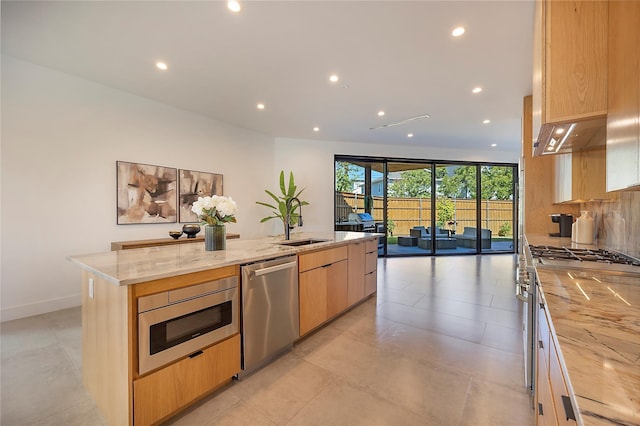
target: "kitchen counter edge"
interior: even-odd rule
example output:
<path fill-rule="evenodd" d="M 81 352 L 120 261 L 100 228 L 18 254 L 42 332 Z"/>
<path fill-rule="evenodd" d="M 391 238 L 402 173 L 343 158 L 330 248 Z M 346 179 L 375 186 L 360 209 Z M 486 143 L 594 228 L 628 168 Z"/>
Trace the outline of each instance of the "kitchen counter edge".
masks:
<path fill-rule="evenodd" d="M 292 235 L 291 241 L 311 239 L 326 240 L 322 242 L 300 246 L 286 246 L 280 244 L 287 242 L 282 235 L 255 239 L 228 240 L 226 250 L 214 251 L 205 251 L 204 244 L 183 244 L 88 254 L 67 256 L 67 259 L 81 268 L 119 286 L 129 285 L 228 266 L 251 263 L 262 260 L 348 245 L 360 240 L 364 241 L 377 238 L 384 234 L 372 233 L 337 231 L 326 233 L 297 233 Z"/>

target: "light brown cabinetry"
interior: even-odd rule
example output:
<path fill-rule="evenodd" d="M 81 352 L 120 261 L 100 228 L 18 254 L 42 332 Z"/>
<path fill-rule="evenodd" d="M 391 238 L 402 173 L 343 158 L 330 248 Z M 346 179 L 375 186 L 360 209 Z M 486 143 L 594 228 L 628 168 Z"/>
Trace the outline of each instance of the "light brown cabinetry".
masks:
<path fill-rule="evenodd" d="M 365 247 L 365 241 L 362 242 L 350 244 L 348 248 L 348 304 L 351 305 L 355 304 L 365 296 L 365 258 L 366 254 Z"/>
<path fill-rule="evenodd" d="M 134 381 L 134 424 L 139 425 L 153 424 L 171 415 L 214 389 L 240 371 L 240 335 L 236 334 L 223 342 L 202 350 L 200 354 L 196 354 Z"/>
<path fill-rule="evenodd" d="M 538 311 L 537 371 L 535 400 L 537 412 L 536 425 L 576 425 L 574 408 L 570 399 L 566 376 L 562 368 L 561 355 L 551 328 L 551 321 L 547 313 L 543 296 L 539 296 L 541 301 Z"/>
<path fill-rule="evenodd" d="M 304 335 L 337 316 L 376 291 L 377 283 L 377 238 L 354 242 L 349 245 L 307 253 L 300 254 L 298 258 L 299 268 L 299 292 L 300 336 Z"/>
<path fill-rule="evenodd" d="M 352 306 L 376 291 L 377 283 L 377 240 L 369 240 L 349 245 L 348 260 L 348 266 L 349 270 L 348 275 L 349 279 L 348 284 L 348 305 Z"/>
<path fill-rule="evenodd" d="M 606 1 L 573 0 L 565 1 L 537 0 L 535 5 L 533 75 L 533 142 L 537 140 L 542 128 L 552 123 L 568 122 L 590 118 L 604 117 L 607 112 L 607 46 L 608 6 Z"/>
<path fill-rule="evenodd" d="M 301 254 L 298 259 L 299 267 L 299 301 L 300 323 L 300 336 L 304 335 L 344 310 L 348 307 L 348 246 L 343 246 L 310 253 Z"/>
<path fill-rule="evenodd" d="M 127 425 L 143 425 L 156 423 L 176 413 L 194 401 L 230 381 L 232 376 L 240 371 L 240 353 L 239 334 L 234 335 L 219 343 L 202 349 L 202 353 L 196 353 L 180 359 L 146 375 L 140 375 L 138 371 L 138 329 L 137 310 L 139 297 L 187 287 L 232 276 L 239 276 L 239 266 L 229 266 L 220 268 L 129 285 L 118 286 L 94 274 L 83 271 L 82 319 L 83 357 L 83 383 L 96 402 L 108 424 Z M 88 291 L 92 285 L 94 292 Z"/>
<path fill-rule="evenodd" d="M 377 240 L 370 240 L 365 243 L 365 281 L 364 296 L 366 297 L 377 291 L 377 271 L 378 249 L 378 244 Z"/>
<path fill-rule="evenodd" d="M 627 189 L 640 189 L 640 24 L 640 1 L 609 0 L 609 42 L 607 139 L 607 174 L 606 179 L 608 191 Z"/>

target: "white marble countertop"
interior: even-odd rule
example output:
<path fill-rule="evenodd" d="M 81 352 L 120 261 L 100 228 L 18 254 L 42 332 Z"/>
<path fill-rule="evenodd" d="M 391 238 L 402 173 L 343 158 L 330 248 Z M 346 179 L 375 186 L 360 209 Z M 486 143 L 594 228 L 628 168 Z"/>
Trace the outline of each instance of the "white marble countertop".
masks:
<path fill-rule="evenodd" d="M 584 425 L 640 425 L 640 278 L 601 271 L 573 269 L 553 269 L 536 266 L 549 313 L 580 416 Z M 527 235 L 529 243 L 539 245 L 572 246 L 570 239 Z M 599 247 L 596 245 L 573 245 L 573 247 Z"/>
<path fill-rule="evenodd" d="M 380 235 L 375 233 L 349 232 L 331 232 L 329 233 L 298 233 L 292 234 L 291 240 L 302 240 L 310 238 L 326 240 L 325 242 L 305 246 L 291 247 L 277 244 L 285 241 L 283 236 L 248 239 L 226 240 L 226 250 L 214 251 L 205 251 L 204 243 L 182 244 L 167 246 L 114 251 L 100 253 L 68 256 L 68 260 L 93 273 L 117 285 L 126 285 L 232 265 L 243 264 L 276 257 L 296 254 L 301 252 L 349 244 L 354 241 L 374 238 Z"/>

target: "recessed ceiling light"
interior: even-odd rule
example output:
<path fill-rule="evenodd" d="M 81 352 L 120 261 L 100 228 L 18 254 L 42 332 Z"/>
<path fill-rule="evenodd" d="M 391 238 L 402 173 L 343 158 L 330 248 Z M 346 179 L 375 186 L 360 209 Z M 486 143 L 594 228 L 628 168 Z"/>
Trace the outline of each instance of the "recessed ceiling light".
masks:
<path fill-rule="evenodd" d="M 258 102 L 257 107 L 259 110 L 263 110 L 265 109 L 265 105 L 263 103 L 259 103 Z"/>
<path fill-rule="evenodd" d="M 314 127 L 313 130 L 315 132 L 319 132 L 320 128 L 319 130 L 319 127 Z"/>
<path fill-rule="evenodd" d="M 382 110 L 378 111 L 377 115 L 380 116 L 384 116 L 385 114 L 386 113 Z"/>
<path fill-rule="evenodd" d="M 415 135 L 412 133 L 408 133 L 407 137 L 410 138 L 411 138 Z"/>
<path fill-rule="evenodd" d="M 480 87 L 475 87 L 472 91 L 472 93 L 476 94 L 482 92 L 483 89 Z"/>
<path fill-rule="evenodd" d="M 483 119 L 483 124 L 489 124 L 491 121 L 492 120 L 486 119 L 484 121 Z"/>
<path fill-rule="evenodd" d="M 491 144 L 491 147 L 496 147 L 497 145 L 498 144 L 495 143 Z"/>
<path fill-rule="evenodd" d="M 334 83 L 339 81 L 339 76 L 334 74 L 329 77 L 329 80 Z"/>
<path fill-rule="evenodd" d="M 458 37 L 465 33 L 465 28 L 463 27 L 457 27 L 452 31 L 452 35 L 455 37 Z"/>
<path fill-rule="evenodd" d="M 161 70 L 167 70 L 168 68 L 167 64 L 163 62 L 156 62 L 156 67 Z"/>
<path fill-rule="evenodd" d="M 227 2 L 227 8 L 233 12 L 238 12 L 241 10 L 241 6 L 239 2 L 236 0 L 231 0 Z"/>

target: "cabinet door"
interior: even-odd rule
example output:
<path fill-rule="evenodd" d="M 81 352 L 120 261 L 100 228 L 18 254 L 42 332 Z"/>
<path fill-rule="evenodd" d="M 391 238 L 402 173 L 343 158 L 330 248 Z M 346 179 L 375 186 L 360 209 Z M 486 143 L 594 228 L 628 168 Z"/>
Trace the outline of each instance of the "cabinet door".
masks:
<path fill-rule="evenodd" d="M 350 306 L 361 300 L 365 295 L 365 242 L 360 242 L 349 245 L 348 260 L 348 305 Z"/>
<path fill-rule="evenodd" d="M 327 267 L 320 267 L 299 274 L 299 303 L 300 325 L 300 335 L 302 336 L 322 323 L 328 318 L 327 311 Z"/>
<path fill-rule="evenodd" d="M 539 348 L 538 353 L 539 357 L 537 374 L 536 387 L 536 425 L 541 426 L 557 426 L 557 421 L 553 401 L 546 362 L 540 362 L 540 358 L 544 358 L 544 355 Z"/>
<path fill-rule="evenodd" d="M 608 5 L 606 1 L 573 0 L 575 1 L 545 1 L 545 38 L 544 67 L 546 75 L 543 111 L 547 112 L 544 123 L 568 120 L 596 115 L 603 115 L 607 113 L 607 53 Z"/>
<path fill-rule="evenodd" d="M 156 423 L 166 418 L 205 394 L 231 379 L 231 377 L 240 371 L 240 335 L 238 334 L 222 342 L 203 350 L 200 354 L 184 359 L 146 376 L 134 381 L 134 425 L 146 425 Z"/>
<path fill-rule="evenodd" d="M 348 261 L 344 260 L 322 268 L 326 271 L 327 295 L 327 299 L 326 311 L 327 315 L 326 319 L 332 318 L 348 308 L 348 284 L 347 280 L 348 268 Z"/>
<path fill-rule="evenodd" d="M 559 359 L 559 354 L 552 338 L 551 342 L 549 366 L 549 374 L 553 399 L 556 411 L 557 420 L 559 425 L 576 425 L 575 416 L 569 397 L 568 389 L 566 385 L 564 375 L 562 371 Z"/>
<path fill-rule="evenodd" d="M 377 271 L 375 270 L 371 272 L 370 272 L 365 275 L 365 297 L 370 295 L 377 291 Z"/>
<path fill-rule="evenodd" d="M 620 190 L 640 184 L 640 78 L 640 25 L 640 1 L 609 1 L 609 49 L 607 139 L 607 177 L 606 181 L 607 191 Z"/>

